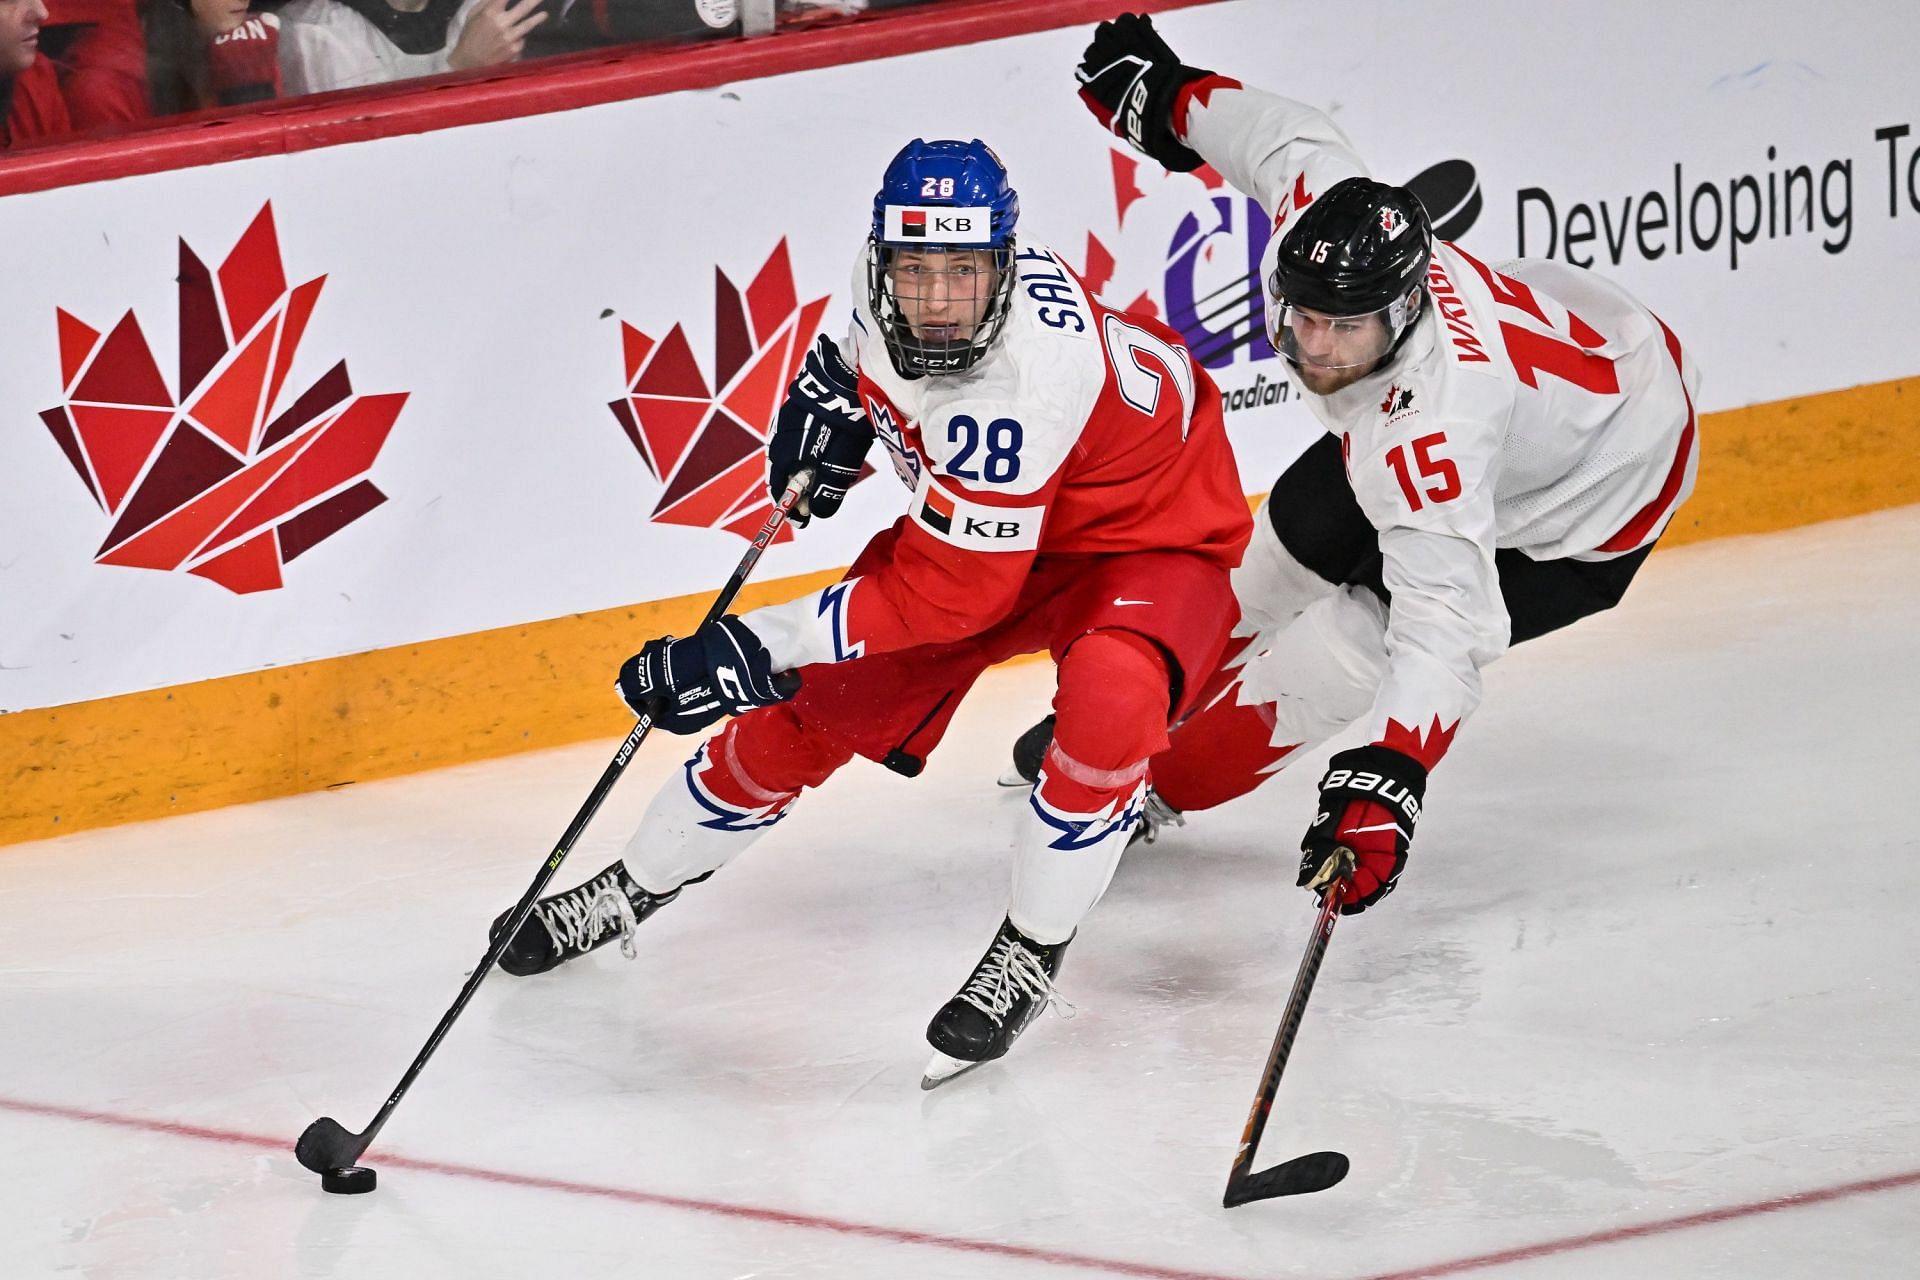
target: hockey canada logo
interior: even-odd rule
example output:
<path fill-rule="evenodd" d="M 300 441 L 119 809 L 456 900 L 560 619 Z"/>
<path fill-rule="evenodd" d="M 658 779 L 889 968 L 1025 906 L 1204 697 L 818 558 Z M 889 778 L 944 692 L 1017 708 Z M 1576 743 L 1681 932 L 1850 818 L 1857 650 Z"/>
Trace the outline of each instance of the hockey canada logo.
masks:
<path fill-rule="evenodd" d="M 65 310 L 56 310 L 63 400 L 40 416 L 112 525 L 95 563 L 192 573 L 241 594 L 280 588 L 285 565 L 387 500 L 367 476 L 408 394 L 355 395 L 343 359 L 282 409 L 280 395 L 326 276 L 288 288 L 269 202 L 214 272 L 183 241 L 179 245 L 178 397 L 170 390 L 131 309 L 104 336 Z"/>
<path fill-rule="evenodd" d="M 608 405 L 649 472 L 665 486 L 649 518 L 657 522 L 726 530 L 752 540 L 771 513 L 766 454 L 773 416 L 816 334 L 829 300 L 825 296 L 800 304 L 784 238 L 743 292 L 716 269 L 714 381 L 711 389 L 681 325 L 676 324 L 659 340 L 622 321 L 627 394 Z M 775 541 L 791 540 L 791 525 L 782 525 Z"/>

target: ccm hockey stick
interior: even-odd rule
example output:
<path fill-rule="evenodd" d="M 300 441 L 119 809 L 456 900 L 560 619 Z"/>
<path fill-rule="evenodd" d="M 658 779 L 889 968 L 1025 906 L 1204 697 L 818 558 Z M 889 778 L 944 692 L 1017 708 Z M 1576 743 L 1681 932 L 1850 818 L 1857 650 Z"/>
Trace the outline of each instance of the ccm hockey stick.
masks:
<path fill-rule="evenodd" d="M 1353 869 L 1353 853 L 1340 846 L 1321 873 L 1327 880 L 1312 935 L 1303 957 L 1232 1166 L 1222 1200 L 1227 1208 L 1263 1199 L 1316 1192 L 1330 1188 L 1342 1180 L 1350 1169 L 1347 1155 L 1333 1151 L 1313 1152 L 1257 1172 L 1251 1168 L 1256 1151 L 1339 913 L 1339 890 Z"/>
<path fill-rule="evenodd" d="M 486 953 L 366 1130 L 353 1134 L 332 1117 L 322 1117 L 310 1124 L 297 1141 L 295 1153 L 300 1165 L 322 1175 L 323 1189 L 347 1195 L 374 1189 L 375 1171 L 357 1164 L 530 913 L 536 901 L 612 789 L 652 727 L 651 718 L 643 715 L 632 728 L 505 924 L 494 935 Z M 811 484 L 810 467 L 795 473 L 779 501 L 706 614 L 702 625 L 715 621 L 725 614 L 761 556 Z"/>

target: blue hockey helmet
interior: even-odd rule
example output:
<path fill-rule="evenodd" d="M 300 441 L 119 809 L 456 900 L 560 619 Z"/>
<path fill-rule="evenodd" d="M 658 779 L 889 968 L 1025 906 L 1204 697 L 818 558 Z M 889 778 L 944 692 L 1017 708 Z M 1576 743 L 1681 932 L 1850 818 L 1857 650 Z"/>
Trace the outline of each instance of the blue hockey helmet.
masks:
<path fill-rule="evenodd" d="M 973 366 L 987 353 L 1005 325 L 1014 282 L 1013 259 L 1019 204 L 1002 163 L 983 141 L 914 139 L 891 160 L 874 201 L 868 256 L 869 300 L 896 371 L 905 378 L 961 372 Z"/>

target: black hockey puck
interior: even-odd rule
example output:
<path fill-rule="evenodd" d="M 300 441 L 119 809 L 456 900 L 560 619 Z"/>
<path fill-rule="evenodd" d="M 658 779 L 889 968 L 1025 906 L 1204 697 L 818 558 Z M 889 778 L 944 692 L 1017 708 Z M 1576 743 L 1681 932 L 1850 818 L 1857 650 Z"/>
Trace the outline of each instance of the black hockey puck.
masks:
<path fill-rule="evenodd" d="M 350 1195 L 363 1194 L 373 1191 L 378 1183 L 375 1170 L 370 1167 L 353 1166 L 326 1171 L 321 1176 L 322 1189 L 333 1194 Z"/>

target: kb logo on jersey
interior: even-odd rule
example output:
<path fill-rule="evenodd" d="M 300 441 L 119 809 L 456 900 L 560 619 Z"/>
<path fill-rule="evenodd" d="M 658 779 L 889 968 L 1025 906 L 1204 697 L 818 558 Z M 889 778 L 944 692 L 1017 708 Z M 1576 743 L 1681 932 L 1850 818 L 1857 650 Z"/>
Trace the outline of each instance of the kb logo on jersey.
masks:
<path fill-rule="evenodd" d="M 1020 520 L 1010 520 L 963 512 L 950 497 L 936 489 L 928 489 L 920 514 L 921 521 L 936 532 L 948 535 L 950 540 L 981 538 L 993 540 L 1014 539 L 1021 535 L 1023 524 Z M 956 521 L 960 528 L 955 532 Z"/>
<path fill-rule="evenodd" d="M 1045 509 L 1038 507 L 1004 507 L 981 504 L 939 488 L 928 478 L 920 492 L 913 514 L 916 523 L 939 539 L 952 545 L 992 551 L 1029 551 L 1037 548 Z"/>

